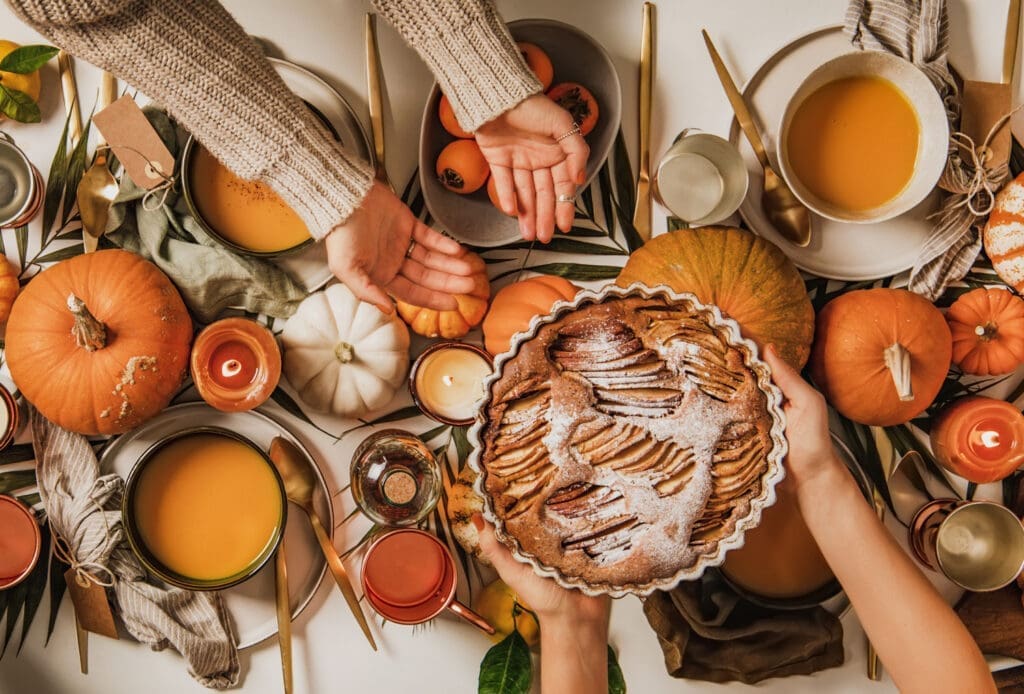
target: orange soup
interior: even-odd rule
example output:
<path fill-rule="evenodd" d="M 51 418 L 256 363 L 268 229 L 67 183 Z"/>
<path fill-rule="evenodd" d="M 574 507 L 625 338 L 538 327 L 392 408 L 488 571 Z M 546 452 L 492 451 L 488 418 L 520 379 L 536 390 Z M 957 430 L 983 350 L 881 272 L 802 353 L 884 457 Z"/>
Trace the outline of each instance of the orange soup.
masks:
<path fill-rule="evenodd" d="M 743 547 L 728 553 L 722 569 L 733 582 L 755 594 L 768 598 L 794 598 L 808 595 L 829 583 L 834 577 L 804 521 L 798 507 L 796 498 L 783 485 L 776 488 L 778 499 L 774 505 L 764 509 L 760 525 L 746 533 Z"/>
<path fill-rule="evenodd" d="M 900 194 L 912 178 L 918 150 L 920 127 L 915 110 L 903 93 L 890 81 L 877 77 L 849 77 L 831 82 L 814 91 L 795 111 L 785 144 L 792 169 L 802 184 L 820 199 L 844 210 L 859 212 L 876 208 Z"/>
<path fill-rule="evenodd" d="M 242 573 L 254 563 L 274 540 L 283 511 L 280 484 L 266 460 L 250 446 L 230 437 L 214 434 L 195 434 L 176 439 L 157 451 L 140 472 L 136 485 L 133 509 L 139 536 L 154 558 L 172 572 L 194 580 L 217 581 Z"/>
<path fill-rule="evenodd" d="M 190 179 L 192 196 L 200 214 L 208 224 L 226 240 L 238 246 L 257 252 L 279 252 L 293 247 L 311 238 L 308 229 L 296 213 L 268 186 L 261 182 L 241 179 L 226 168 L 203 147 L 197 145 L 191 166 Z"/>

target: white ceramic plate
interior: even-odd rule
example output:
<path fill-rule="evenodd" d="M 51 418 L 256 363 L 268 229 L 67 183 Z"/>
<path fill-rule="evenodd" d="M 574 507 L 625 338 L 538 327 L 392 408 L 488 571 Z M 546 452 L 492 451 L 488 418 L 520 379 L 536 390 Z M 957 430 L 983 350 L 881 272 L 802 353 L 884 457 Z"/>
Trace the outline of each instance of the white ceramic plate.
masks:
<path fill-rule="evenodd" d="M 295 444 L 312 463 L 319 483 L 314 495 L 315 507 L 326 528 L 334 528 L 334 516 L 326 481 L 307 449 L 290 431 L 277 421 L 259 412 L 223 413 L 203 403 L 189 403 L 171 407 L 142 426 L 112 441 L 101 456 L 100 466 L 103 473 L 115 472 L 125 479 L 143 453 L 161 438 L 173 433 L 198 426 L 222 427 L 238 433 L 266 450 L 275 437 L 280 436 Z M 255 645 L 277 633 L 274 580 L 274 561 L 269 561 L 256 575 L 247 581 L 221 592 L 229 615 L 233 622 L 240 649 Z M 323 579 L 326 563 L 304 512 L 290 503 L 284 538 L 292 619 L 296 618 L 309 603 Z"/>
<path fill-rule="evenodd" d="M 352 108 L 338 92 L 322 79 L 308 70 L 281 59 L 268 58 L 289 89 L 323 116 L 343 145 L 350 151 L 373 163 L 373 154 L 365 133 Z M 314 243 L 293 254 L 274 258 L 273 261 L 288 272 L 310 292 L 324 286 L 333 276 L 327 264 L 326 250 L 323 243 Z"/>
<path fill-rule="evenodd" d="M 779 236 L 762 210 L 760 200 L 763 188 L 763 173 L 748 143 L 734 121 L 728 139 L 739 146 L 750 174 L 749 191 L 739 210 L 743 219 L 754 232 L 773 241 L 802 269 L 815 275 L 849 281 L 870 280 L 894 275 L 911 268 L 932 227 L 925 217 L 938 208 L 940 193 L 934 190 L 917 206 L 903 215 L 875 224 L 858 224 L 834 221 L 811 213 L 812 241 L 806 248 L 796 247 Z M 774 165 L 778 167 L 776 130 L 790 97 L 814 68 L 853 49 L 839 26 L 834 26 L 812 32 L 790 43 L 771 56 L 755 73 L 742 91 Z"/>

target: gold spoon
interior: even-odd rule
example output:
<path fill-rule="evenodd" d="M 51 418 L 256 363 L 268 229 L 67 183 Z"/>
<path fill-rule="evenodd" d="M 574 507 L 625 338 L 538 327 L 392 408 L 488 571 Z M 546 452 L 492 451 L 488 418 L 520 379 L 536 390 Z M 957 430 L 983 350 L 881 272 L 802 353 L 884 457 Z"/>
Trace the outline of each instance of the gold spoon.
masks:
<path fill-rule="evenodd" d="M 282 478 L 288 500 L 301 508 L 308 516 L 320 546 L 337 584 L 361 628 L 373 649 L 378 650 L 366 619 L 342 562 L 321 522 L 313 504 L 313 494 L 316 484 L 315 474 L 307 458 L 289 441 L 281 437 L 274 437 L 269 450 L 269 456 Z"/>
<path fill-rule="evenodd" d="M 100 237 L 104 234 L 110 205 L 118 192 L 117 182 L 110 171 L 107 162 L 107 148 L 102 134 L 98 133 L 96 152 L 93 162 L 83 175 L 77 189 L 77 199 L 83 226 L 83 247 L 86 253 L 95 251 Z M 116 78 L 108 72 L 104 71 L 102 78 L 98 109 L 101 110 L 113 102 L 117 87 Z"/>
<path fill-rule="evenodd" d="M 762 198 L 762 207 L 774 227 L 785 239 L 798 246 L 804 247 L 809 244 L 811 236 L 811 228 L 808 210 L 795 196 L 787 185 L 771 166 L 762 141 L 742 96 L 731 77 L 706 30 L 701 31 L 716 72 L 737 119 L 764 171 L 764 186 Z"/>

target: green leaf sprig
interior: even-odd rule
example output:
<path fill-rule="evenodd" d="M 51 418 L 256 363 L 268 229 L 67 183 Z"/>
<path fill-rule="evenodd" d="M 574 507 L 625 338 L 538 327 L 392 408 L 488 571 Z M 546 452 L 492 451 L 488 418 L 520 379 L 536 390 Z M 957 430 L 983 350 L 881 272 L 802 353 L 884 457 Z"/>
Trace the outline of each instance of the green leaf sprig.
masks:
<path fill-rule="evenodd" d="M 38 70 L 58 53 L 60 49 L 45 45 L 26 45 L 13 50 L 0 61 L 0 73 L 5 72 L 21 75 L 28 75 Z M 41 121 L 41 113 L 38 105 L 29 94 L 3 84 L 3 75 L 0 74 L 0 113 L 16 121 L 26 123 L 35 123 Z"/>

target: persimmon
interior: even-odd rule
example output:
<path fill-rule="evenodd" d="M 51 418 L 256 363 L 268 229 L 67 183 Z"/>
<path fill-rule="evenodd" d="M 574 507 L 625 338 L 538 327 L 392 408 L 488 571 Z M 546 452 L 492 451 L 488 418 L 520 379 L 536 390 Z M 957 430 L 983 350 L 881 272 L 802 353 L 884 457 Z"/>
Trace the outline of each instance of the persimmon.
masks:
<path fill-rule="evenodd" d="M 449 101 L 443 93 L 440 98 L 438 111 L 439 119 L 443 127 L 447 132 L 455 137 L 463 139 L 468 139 L 473 138 L 473 134 L 466 131 L 460 126 Z"/>
<path fill-rule="evenodd" d="M 487 194 L 492 204 L 500 211 L 506 214 L 508 214 L 501 206 L 499 197 L 496 188 L 495 180 L 493 176 L 488 178 L 486 188 Z M 517 216 L 514 213 L 512 216 Z"/>
<path fill-rule="evenodd" d="M 490 173 L 488 164 L 475 140 L 469 139 L 459 139 L 446 146 L 439 155 L 436 164 L 436 173 L 441 184 L 449 190 L 461 194 L 470 194 L 480 189 L 485 183 Z"/>
<path fill-rule="evenodd" d="M 521 53 L 523 58 L 527 65 L 541 83 L 543 90 L 547 90 L 552 84 L 554 75 L 554 71 L 552 63 L 549 57 L 541 48 L 534 44 L 527 42 L 517 42 L 517 46 Z"/>
<path fill-rule="evenodd" d="M 592 93 L 580 84 L 571 82 L 564 82 L 556 85 L 547 92 L 547 96 L 569 112 L 580 129 L 583 136 L 588 135 L 597 124 L 599 113 L 598 103 Z"/>

